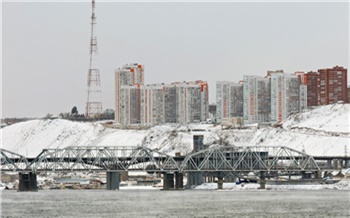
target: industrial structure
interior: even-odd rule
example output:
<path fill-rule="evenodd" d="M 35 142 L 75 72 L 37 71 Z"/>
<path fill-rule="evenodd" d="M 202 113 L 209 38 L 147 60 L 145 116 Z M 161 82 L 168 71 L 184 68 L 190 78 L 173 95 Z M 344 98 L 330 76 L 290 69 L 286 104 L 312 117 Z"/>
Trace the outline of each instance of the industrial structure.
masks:
<path fill-rule="evenodd" d="M 144 66 L 136 63 L 125 65 L 115 71 L 115 122 L 119 125 L 133 125 L 137 124 L 143 126 L 151 126 L 164 123 L 179 123 L 184 124 L 205 121 L 208 117 L 208 83 L 200 80 L 192 82 L 177 82 L 170 84 L 144 84 Z"/>
<path fill-rule="evenodd" d="M 315 178 L 320 178 L 321 172 L 349 167 L 350 158 L 346 156 L 340 157 L 314 157 L 302 152 L 283 146 L 224 146 L 215 145 L 205 148 L 200 146 L 191 153 L 184 156 L 171 156 L 153 149 L 145 147 L 122 147 L 104 146 L 100 147 L 88 146 L 71 146 L 61 149 L 45 149 L 33 159 L 0 148 L 0 155 L 1 163 L 0 168 L 2 172 L 19 172 L 19 191 L 37 191 L 37 172 L 69 172 L 74 171 L 97 172 L 107 172 L 107 190 L 119 189 L 120 173 L 128 171 L 144 171 L 150 173 L 163 173 L 163 190 L 183 189 L 183 176 L 187 174 L 187 185 L 200 185 L 208 178 L 218 177 L 218 189 L 222 189 L 224 180 L 234 177 L 241 177 L 250 173 L 259 174 L 260 188 L 265 188 L 265 177 L 280 175 L 301 175 L 303 179 L 308 178 L 306 173 L 313 173 Z M 177 182 L 174 188 L 174 176 Z"/>
<path fill-rule="evenodd" d="M 95 10 L 95 2 L 96 1 L 92 0 L 92 6 L 91 25 L 90 48 L 90 57 L 88 75 L 87 84 L 88 88 L 85 115 L 87 117 L 95 117 L 102 114 L 101 90 L 100 76 L 100 72 L 97 65 L 98 48 L 97 45 L 97 38 L 95 34 L 96 21 Z"/>

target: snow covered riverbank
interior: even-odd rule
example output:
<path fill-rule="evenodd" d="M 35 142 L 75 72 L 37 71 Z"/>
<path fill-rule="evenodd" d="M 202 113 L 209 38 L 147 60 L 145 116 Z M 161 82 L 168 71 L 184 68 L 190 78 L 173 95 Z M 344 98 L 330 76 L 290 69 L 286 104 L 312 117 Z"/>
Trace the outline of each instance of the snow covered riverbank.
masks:
<path fill-rule="evenodd" d="M 350 180 L 342 180 L 334 184 L 320 184 L 298 185 L 266 185 L 266 189 L 263 190 L 276 190 L 280 191 L 285 190 L 345 190 L 350 191 Z M 254 190 L 258 190 L 260 186 L 259 184 L 255 183 L 238 184 L 234 183 L 223 183 L 223 190 L 240 191 Z M 217 183 L 204 183 L 204 184 L 194 187 L 195 190 L 217 190 Z"/>
<path fill-rule="evenodd" d="M 176 152 L 180 152 L 184 155 L 192 151 L 193 147 L 193 135 L 204 135 L 204 144 L 209 146 L 213 144 L 244 146 L 286 146 L 300 151 L 304 151 L 310 155 L 327 156 L 343 156 L 346 152 L 350 152 L 350 104 L 335 104 L 318 107 L 313 110 L 300 114 L 293 115 L 283 122 L 282 128 L 263 127 L 256 129 L 224 129 L 220 125 L 206 124 L 192 124 L 184 126 L 180 126 L 172 124 L 155 126 L 147 130 L 129 130 L 106 128 L 99 123 L 89 123 L 75 122 L 61 119 L 33 120 L 15 124 L 2 128 L 2 148 L 30 157 L 34 157 L 40 153 L 44 148 L 62 148 L 70 146 L 136 146 L 145 145 L 153 149 L 158 149 L 162 152 L 172 155 Z"/>

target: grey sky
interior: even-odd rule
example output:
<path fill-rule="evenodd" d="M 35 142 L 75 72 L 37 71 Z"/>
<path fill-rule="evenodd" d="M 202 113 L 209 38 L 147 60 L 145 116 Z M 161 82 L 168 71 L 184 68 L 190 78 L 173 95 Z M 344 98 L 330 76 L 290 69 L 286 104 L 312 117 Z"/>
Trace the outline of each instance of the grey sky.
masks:
<path fill-rule="evenodd" d="M 114 69 L 126 63 L 141 63 L 145 65 L 145 83 L 169 83 L 177 81 L 205 80 L 209 81 L 210 103 L 215 102 L 215 84 L 217 80 L 237 81 L 243 79 L 243 75 L 265 75 L 267 70 L 282 69 L 289 73 L 314 70 L 340 65 L 348 68 L 349 10 L 348 3 L 210 3 L 101 3 L 97 0 L 96 7 L 99 62 L 101 76 L 103 109 L 114 108 Z M 75 104 L 78 108 L 79 112 L 83 114 L 87 95 L 87 76 L 89 56 L 90 23 L 91 3 L 64 3 L 3 3 L 2 20 L 2 107 L 3 117 L 43 117 L 47 113 L 57 114 L 61 112 L 68 112 Z"/>

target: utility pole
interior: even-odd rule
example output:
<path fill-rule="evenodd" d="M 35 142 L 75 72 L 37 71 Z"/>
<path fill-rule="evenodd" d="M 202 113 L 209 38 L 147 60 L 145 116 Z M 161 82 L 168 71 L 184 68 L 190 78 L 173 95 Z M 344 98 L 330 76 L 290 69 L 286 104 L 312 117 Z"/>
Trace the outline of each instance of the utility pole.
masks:
<path fill-rule="evenodd" d="M 90 49 L 90 60 L 89 65 L 87 85 L 88 85 L 88 90 L 86 106 L 85 116 L 91 118 L 96 117 L 102 113 L 101 91 L 100 74 L 97 64 L 98 51 L 97 42 L 97 38 L 95 34 L 96 19 L 95 14 L 95 0 L 92 0 L 92 5 L 91 26 Z"/>

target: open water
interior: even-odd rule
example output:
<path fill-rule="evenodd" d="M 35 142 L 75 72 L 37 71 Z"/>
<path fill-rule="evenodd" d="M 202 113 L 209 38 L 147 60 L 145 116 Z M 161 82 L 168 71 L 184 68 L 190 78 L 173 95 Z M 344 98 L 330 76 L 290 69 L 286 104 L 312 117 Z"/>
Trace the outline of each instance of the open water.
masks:
<path fill-rule="evenodd" d="M 178 191 L 143 190 L 122 190 L 118 191 L 96 190 L 40 190 L 37 192 L 21 192 L 5 190 L 0 192 L 1 196 L 1 217 L 130 217 L 128 218 L 140 217 L 260 217 L 350 217 L 350 192 L 337 190 L 299 191 L 279 191 L 265 190 L 243 191 L 192 190 Z"/>

